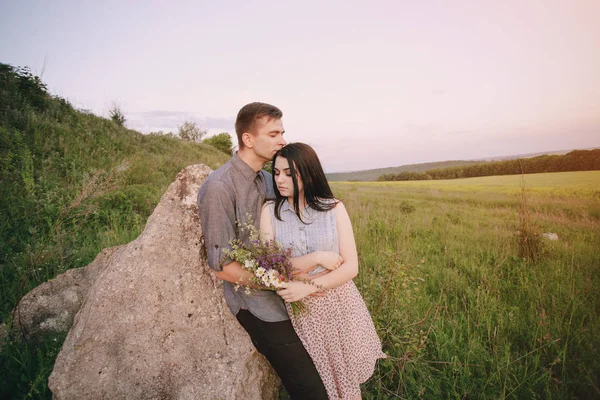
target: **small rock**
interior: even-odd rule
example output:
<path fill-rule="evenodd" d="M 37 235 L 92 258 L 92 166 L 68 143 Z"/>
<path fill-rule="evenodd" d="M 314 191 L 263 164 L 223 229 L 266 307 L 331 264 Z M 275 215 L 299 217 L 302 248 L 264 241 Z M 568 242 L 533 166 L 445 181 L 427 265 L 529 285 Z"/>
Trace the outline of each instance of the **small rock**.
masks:
<path fill-rule="evenodd" d="M 556 241 L 559 240 L 558 234 L 556 233 L 552 233 L 546 232 L 548 233 L 543 233 L 543 235 L 542 236 L 547 239 L 552 241 Z"/>
<path fill-rule="evenodd" d="M 12 313 L 15 332 L 21 332 L 29 339 L 35 339 L 48 334 L 68 332 L 72 325 L 74 317 L 79 310 L 91 286 L 104 269 L 111 256 L 122 247 L 118 246 L 103 250 L 89 266 L 69 270 L 53 279 L 38 286 L 25 295 Z"/>

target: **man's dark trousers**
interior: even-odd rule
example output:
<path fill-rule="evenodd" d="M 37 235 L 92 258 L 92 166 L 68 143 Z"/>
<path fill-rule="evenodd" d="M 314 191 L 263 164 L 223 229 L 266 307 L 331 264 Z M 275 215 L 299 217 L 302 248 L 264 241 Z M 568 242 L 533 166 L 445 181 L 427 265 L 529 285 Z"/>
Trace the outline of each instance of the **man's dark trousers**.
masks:
<path fill-rule="evenodd" d="M 293 328 L 290 320 L 278 322 L 266 322 L 259 319 L 247 310 L 241 309 L 236 316 L 239 322 L 248 333 L 256 349 L 265 356 L 281 379 L 285 388 L 292 400 L 328 400 L 326 390 L 313 362 Z"/>

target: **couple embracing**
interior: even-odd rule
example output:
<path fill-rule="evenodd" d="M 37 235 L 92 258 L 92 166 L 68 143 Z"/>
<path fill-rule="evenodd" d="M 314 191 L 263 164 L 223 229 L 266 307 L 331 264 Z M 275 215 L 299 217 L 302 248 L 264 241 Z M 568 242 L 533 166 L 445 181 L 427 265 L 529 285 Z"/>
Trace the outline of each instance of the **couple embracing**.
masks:
<path fill-rule="evenodd" d="M 300 143 L 285 144 L 281 109 L 265 103 L 250 103 L 239 111 L 235 125 L 239 150 L 228 162 L 209 176 L 199 191 L 198 205 L 209 266 L 216 270 L 216 276 L 223 280 L 225 299 L 231 311 L 248 334 L 257 350 L 265 356 L 281 379 L 292 400 L 317 399 L 353 400 L 361 398 L 360 385 L 372 376 L 377 358 L 385 357 L 369 313 L 361 296 L 352 280 L 358 274 L 358 257 L 350 219 L 342 202 L 334 198 L 317 155 L 310 146 Z M 235 290 L 235 285 L 252 280 L 252 274 L 226 255 L 233 239 L 248 240 L 238 228 L 239 224 L 254 223 L 265 239 L 276 239 L 283 247 L 292 249 L 292 266 L 301 279 L 285 283 L 279 291 Z M 290 302 L 301 301 L 306 305 L 307 311 L 297 315 L 291 312 Z M 262 169 L 267 161 L 273 161 L 273 176 Z"/>

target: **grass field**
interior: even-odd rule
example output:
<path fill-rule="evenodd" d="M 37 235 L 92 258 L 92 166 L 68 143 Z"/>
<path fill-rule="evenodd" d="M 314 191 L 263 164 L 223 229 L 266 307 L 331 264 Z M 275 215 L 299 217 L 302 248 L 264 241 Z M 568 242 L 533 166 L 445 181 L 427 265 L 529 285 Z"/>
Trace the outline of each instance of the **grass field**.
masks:
<path fill-rule="evenodd" d="M 600 171 L 581 171 L 579 172 L 564 172 L 521 175 L 510 175 L 444 180 L 414 181 L 380 182 L 343 182 L 348 185 L 395 188 L 403 188 L 415 190 L 435 190 L 447 192 L 486 192 L 504 194 L 516 194 L 520 192 L 523 183 L 529 194 L 544 195 L 564 197 L 583 197 L 600 199 Z M 336 182 L 332 184 L 340 184 Z"/>
<path fill-rule="evenodd" d="M 333 183 L 335 193 L 344 200 L 352 218 L 360 257 L 360 272 L 356 281 L 368 304 L 389 358 L 380 363 L 372 379 L 364 385 L 364 396 L 369 399 L 426 398 L 522 398 L 579 399 L 600 398 L 600 251 L 600 172 L 525 175 L 525 200 L 519 176 L 479 178 L 445 181 L 370 183 Z M 39 341 L 23 340 L 12 326 L 10 313 L 24 293 L 70 268 L 86 266 L 104 248 L 127 243 L 138 236 L 165 189 L 184 166 L 200 162 L 215 168 L 227 161 L 228 156 L 207 144 L 190 143 L 161 135 L 144 135 L 88 113 L 75 110 L 67 101 L 50 95 L 41 81 L 28 72 L 0 63 L 0 175 L 3 183 L 0 187 L 0 314 L 8 329 L 0 334 L 0 399 L 51 399 L 46 381 L 66 335 L 48 336 Z M 544 241 L 538 233 L 557 232 L 559 241 Z"/>
<path fill-rule="evenodd" d="M 335 194 L 343 200 L 352 218 L 360 259 L 360 272 L 356 282 L 371 311 L 388 359 L 380 361 L 373 377 L 364 386 L 363 399 L 513 398 L 578 399 L 600 398 L 600 227 L 599 171 L 528 175 L 524 176 L 530 229 L 537 256 L 535 261 L 522 258 L 519 251 L 521 177 L 515 176 L 463 179 L 447 181 L 332 183 Z M 51 398 L 46 382 L 65 335 L 60 335 L 35 344 L 15 342 L 3 348 L 3 394 L 11 398 Z M 142 231 L 145 222 L 140 213 L 135 220 L 120 219 L 114 210 L 105 229 L 75 240 L 73 266 L 85 265 L 101 248 L 130 242 Z M 116 193 L 120 202 L 136 200 L 126 186 Z M 544 241 L 535 233 L 552 232 L 558 234 L 559 241 Z M 147 204 L 147 213 L 154 207 Z"/>
<path fill-rule="evenodd" d="M 521 258 L 519 250 L 523 228 L 519 211 L 523 204 L 520 175 L 446 181 L 343 183 L 332 183 L 334 193 L 343 200 L 351 215 L 360 256 L 360 272 L 356 281 L 371 311 L 386 352 L 390 357 L 380 363 L 373 378 L 364 386 L 363 396 L 370 399 L 437 398 L 600 398 L 600 196 L 600 171 L 528 175 L 524 176 L 529 244 L 534 247 L 535 260 Z M 546 240 L 536 234 L 546 232 L 558 233 L 559 241 Z"/>

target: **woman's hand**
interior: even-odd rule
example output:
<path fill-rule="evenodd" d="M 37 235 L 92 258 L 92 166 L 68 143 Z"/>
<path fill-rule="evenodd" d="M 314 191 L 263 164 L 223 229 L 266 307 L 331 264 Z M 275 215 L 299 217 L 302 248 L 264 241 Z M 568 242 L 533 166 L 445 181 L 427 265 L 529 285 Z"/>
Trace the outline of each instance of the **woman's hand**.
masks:
<path fill-rule="evenodd" d="M 305 297 L 317 292 L 318 288 L 314 285 L 298 281 L 293 281 L 291 282 L 287 282 L 282 285 L 284 289 L 277 291 L 277 294 L 280 295 L 285 302 L 293 302 L 301 300 Z"/>
<path fill-rule="evenodd" d="M 321 265 L 324 268 L 328 270 L 334 270 L 338 268 L 343 262 L 343 258 L 337 253 L 330 251 L 317 251 L 316 254 L 317 265 Z"/>

